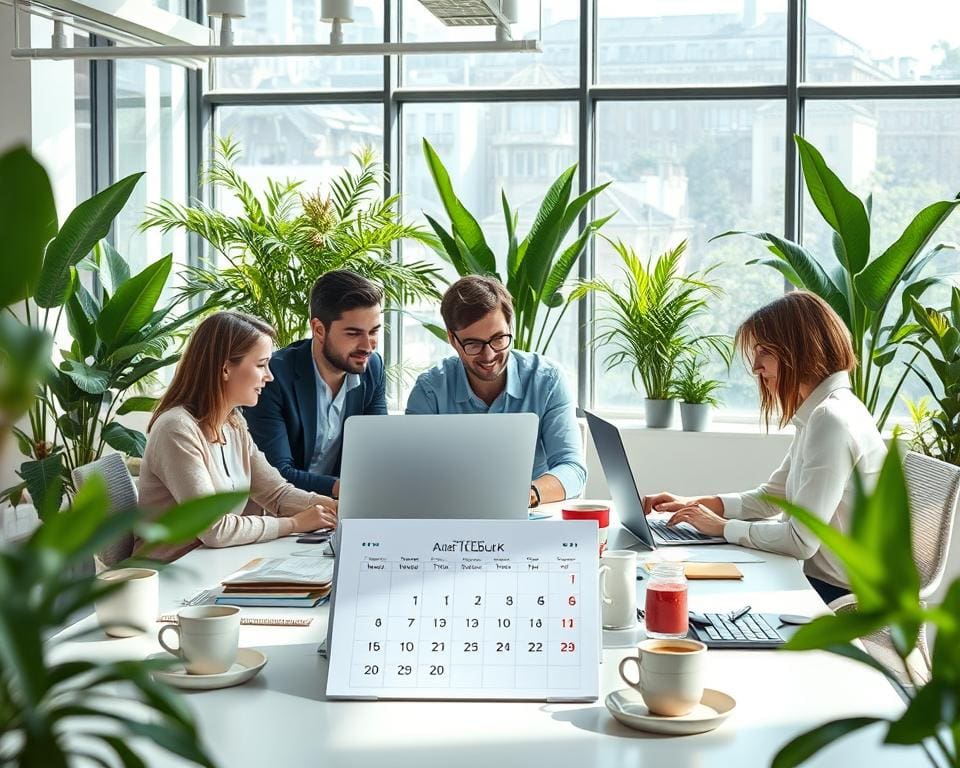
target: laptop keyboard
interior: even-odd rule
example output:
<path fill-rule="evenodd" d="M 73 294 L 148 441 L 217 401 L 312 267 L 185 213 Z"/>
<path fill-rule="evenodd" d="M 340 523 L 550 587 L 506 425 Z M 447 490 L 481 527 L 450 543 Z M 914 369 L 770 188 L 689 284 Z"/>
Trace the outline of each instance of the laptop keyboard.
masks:
<path fill-rule="evenodd" d="M 787 641 L 761 614 L 749 613 L 732 622 L 726 614 L 706 613 L 707 624 L 696 624 L 691 621 L 691 628 L 700 640 L 712 647 L 734 646 L 743 647 L 778 647 Z"/>
<path fill-rule="evenodd" d="M 652 531 L 660 538 L 665 540 L 684 541 L 692 541 L 707 538 L 712 538 L 684 525 L 676 526 L 669 526 L 663 521 L 656 521 L 648 520 L 648 524 Z"/>

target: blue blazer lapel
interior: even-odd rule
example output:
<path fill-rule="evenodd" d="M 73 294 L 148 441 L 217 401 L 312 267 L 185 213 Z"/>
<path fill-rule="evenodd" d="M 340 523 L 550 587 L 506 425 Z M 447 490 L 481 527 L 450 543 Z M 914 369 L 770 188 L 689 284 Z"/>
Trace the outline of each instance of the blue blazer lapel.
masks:
<path fill-rule="evenodd" d="M 315 371 L 315 367 L 312 355 L 312 345 L 308 342 L 298 352 L 294 368 L 295 374 L 294 388 L 300 417 L 304 433 L 304 454 L 302 458 L 302 465 L 305 469 L 309 468 L 313 455 L 316 439 L 317 411 L 317 401 Z"/>

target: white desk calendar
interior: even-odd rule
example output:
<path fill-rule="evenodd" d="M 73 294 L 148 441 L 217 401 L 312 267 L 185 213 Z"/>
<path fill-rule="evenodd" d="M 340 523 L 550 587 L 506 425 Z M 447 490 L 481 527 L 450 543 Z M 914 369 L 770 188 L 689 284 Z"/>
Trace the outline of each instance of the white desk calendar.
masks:
<path fill-rule="evenodd" d="M 599 691 L 599 631 L 597 530 L 595 521 L 425 520 L 341 519 L 340 538 L 328 631 L 329 670 L 326 693 L 329 698 L 407 699 L 458 699 L 596 701 Z"/>

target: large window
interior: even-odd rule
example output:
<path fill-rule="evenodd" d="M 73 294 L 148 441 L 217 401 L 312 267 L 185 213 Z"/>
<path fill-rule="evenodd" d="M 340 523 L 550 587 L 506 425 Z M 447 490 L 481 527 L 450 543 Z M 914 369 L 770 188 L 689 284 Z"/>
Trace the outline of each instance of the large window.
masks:
<path fill-rule="evenodd" d="M 782 102 L 716 101 L 692 103 L 652 101 L 602 102 L 597 109 L 597 181 L 613 181 L 598 207 L 602 213 L 617 212 L 604 233 L 631 247 L 642 260 L 652 259 L 686 240 L 685 271 L 716 267 L 709 278 L 725 291 L 720 299 L 711 299 L 711 310 L 697 330 L 728 335 L 751 310 L 776 297 L 783 289 L 783 281 L 772 269 L 745 265 L 749 245 L 741 238 L 710 239 L 730 229 L 783 231 L 783 140 L 784 108 Z M 639 406 L 641 394 L 631 384 L 632 370 L 623 364 L 607 372 L 606 357 L 601 350 L 597 353 L 595 397 L 597 406 L 627 411 Z M 737 362 L 731 370 L 728 383 L 720 395 L 729 410 L 750 410 L 756 407 L 756 385 L 743 366 Z M 605 241 L 600 241 L 596 261 L 596 274 L 615 282 L 621 279 L 621 258 Z M 710 375 L 722 380 L 728 378 L 723 360 L 711 358 L 706 365 Z"/>
<path fill-rule="evenodd" d="M 500 194 L 502 189 L 514 210 L 519 212 L 517 231 L 520 238 L 529 231 L 546 191 L 559 174 L 577 161 L 577 106 L 568 103 L 542 102 L 506 102 L 502 103 L 436 103 L 407 105 L 403 111 L 402 197 L 405 214 L 427 226 L 423 211 L 447 227 L 448 221 L 422 153 L 422 141 L 425 137 L 438 153 L 451 175 L 459 198 L 482 226 L 486 239 L 497 256 L 499 273 L 505 276 L 507 235 Z M 403 331 L 403 356 L 405 372 L 401 400 L 405 401 L 415 373 L 426 369 L 454 351 L 420 326 L 415 316 L 405 319 Z M 577 380 L 577 336 L 574 312 L 568 315 L 552 341 L 548 352 L 565 370 L 571 384 Z M 440 261 L 420 246 L 405 245 L 403 258 Z M 414 313 L 440 323 L 438 306 L 417 306 Z M 448 264 L 444 275 L 451 281 L 458 276 Z"/>
<path fill-rule="evenodd" d="M 367 142 L 382 152 L 391 176 L 385 192 L 401 192 L 405 217 L 420 222 L 424 211 L 447 223 L 422 155 L 422 138 L 429 139 L 450 171 L 455 187 L 499 255 L 505 248 L 500 189 L 520 212 L 520 233 L 525 232 L 552 179 L 576 161 L 578 191 L 612 180 L 589 214 L 591 219 L 617 210 L 604 234 L 625 241 L 646 259 L 687 239 L 686 269 L 718 268 L 711 273 L 726 292 L 703 321 L 703 331 L 732 334 L 745 314 L 786 290 L 778 272 L 745 262 L 764 255 L 762 245 L 743 236 L 711 239 L 727 230 L 772 231 L 803 242 L 814 251 L 829 246 L 823 226 L 804 194 L 791 134 L 801 129 L 858 194 L 873 194 L 874 251 L 889 243 L 922 205 L 960 192 L 960 101 L 951 82 L 960 78 L 960 6 L 947 0 L 921 0 L 901 8 L 889 3 L 770 0 L 546 0 L 521 4 L 512 37 L 541 36 L 543 51 L 535 54 L 457 54 L 380 57 L 329 57 L 219 62 L 204 101 L 214 111 L 213 134 L 231 133 L 243 144 L 243 172 L 258 184 L 268 175 L 289 175 L 319 186 L 348 161 L 349 149 Z M 570 311 L 548 352 L 564 369 L 583 406 L 594 405 L 610 412 L 637 412 L 642 401 L 625 367 L 606 372 L 603 351 L 592 347 L 599 306 Z M 445 27 L 417 0 L 356 0 L 354 22 L 344 26 L 345 42 L 493 40 L 493 29 Z M 235 26 L 241 42 L 325 41 L 330 26 L 319 20 L 319 0 L 249 0 L 247 17 Z M 392 403 L 400 408 L 415 374 L 452 351 L 422 328 L 419 318 L 438 319 L 436 306 L 421 305 L 392 315 L 388 362 L 396 377 Z M 728 373 L 714 360 L 708 370 L 728 382 L 722 393 L 727 414 L 756 411 L 756 385 L 739 360 Z M 579 276 L 617 279 L 617 260 L 606 240 L 598 239 L 579 265 Z M 404 260 L 429 259 L 453 273 L 433 252 L 407 244 L 397 252 Z M 943 240 L 960 240 L 960 218 L 940 233 Z M 947 257 L 930 268 L 954 269 Z M 590 57 L 580 56 L 584 42 L 592 44 Z"/>
<path fill-rule="evenodd" d="M 256 191 L 262 191 L 268 178 L 279 180 L 291 179 L 303 182 L 302 191 L 308 193 L 326 189 L 328 182 L 346 168 L 355 170 L 352 155 L 365 146 L 371 147 L 382 157 L 382 106 L 378 104 L 326 104 L 241 107 L 230 107 L 217 110 L 215 129 L 217 137 L 231 137 L 239 146 L 241 154 L 236 164 L 242 176 Z M 217 200 L 228 208 L 236 203 L 231 200 Z"/>
<path fill-rule="evenodd" d="M 165 199 L 184 203 L 188 197 L 186 139 L 186 84 L 184 70 L 179 66 L 119 60 L 116 65 L 115 168 L 118 179 L 137 172 L 145 172 L 115 224 L 116 249 L 130 262 L 131 271 L 136 272 L 171 252 L 176 262 L 185 263 L 188 259 L 186 238 L 179 230 L 163 234 L 157 227 L 144 232 L 139 229 L 147 204 Z M 168 284 L 168 293 L 174 288 L 172 279 Z"/>
<path fill-rule="evenodd" d="M 597 29 L 598 81 L 604 84 L 663 84 L 784 83 L 786 76 L 786 50 L 787 28 L 786 0 L 713 0 L 709 2 L 658 0 L 651 2 L 632 2 L 628 0 L 599 0 Z"/>

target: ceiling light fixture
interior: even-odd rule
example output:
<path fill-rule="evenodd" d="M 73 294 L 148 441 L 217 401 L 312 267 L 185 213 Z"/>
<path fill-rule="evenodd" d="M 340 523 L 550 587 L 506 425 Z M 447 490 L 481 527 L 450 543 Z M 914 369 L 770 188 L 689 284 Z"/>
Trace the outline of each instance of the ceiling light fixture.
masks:
<path fill-rule="evenodd" d="M 19 10 L 56 19 L 53 14 L 71 17 L 65 22 L 85 30 L 92 22 L 98 31 L 119 44 L 112 46 L 80 47 L 20 48 L 19 33 L 11 56 L 16 59 L 90 60 L 139 59 L 159 59 L 197 68 L 210 59 L 227 58 L 320 56 L 368 56 L 372 55 L 537 52 L 541 50 L 539 39 L 511 40 L 510 25 L 516 21 L 517 0 L 419 0 L 422 4 L 444 23 L 453 26 L 496 26 L 496 40 L 425 42 L 344 43 L 342 25 L 353 21 L 353 0 L 321 0 L 321 20 L 331 22 L 330 43 L 233 45 L 234 21 L 246 17 L 245 0 L 207 0 L 208 15 L 220 19 L 220 45 L 212 44 L 210 29 L 168 13 L 190 28 L 189 40 L 159 33 L 142 23 L 121 19 L 119 13 L 131 4 L 122 0 L 12 0 L 15 25 Z M 199 41 L 195 30 L 203 30 L 206 39 Z M 160 11 L 150 6 L 138 10 Z M 55 34 L 55 42 L 66 42 Z"/>

